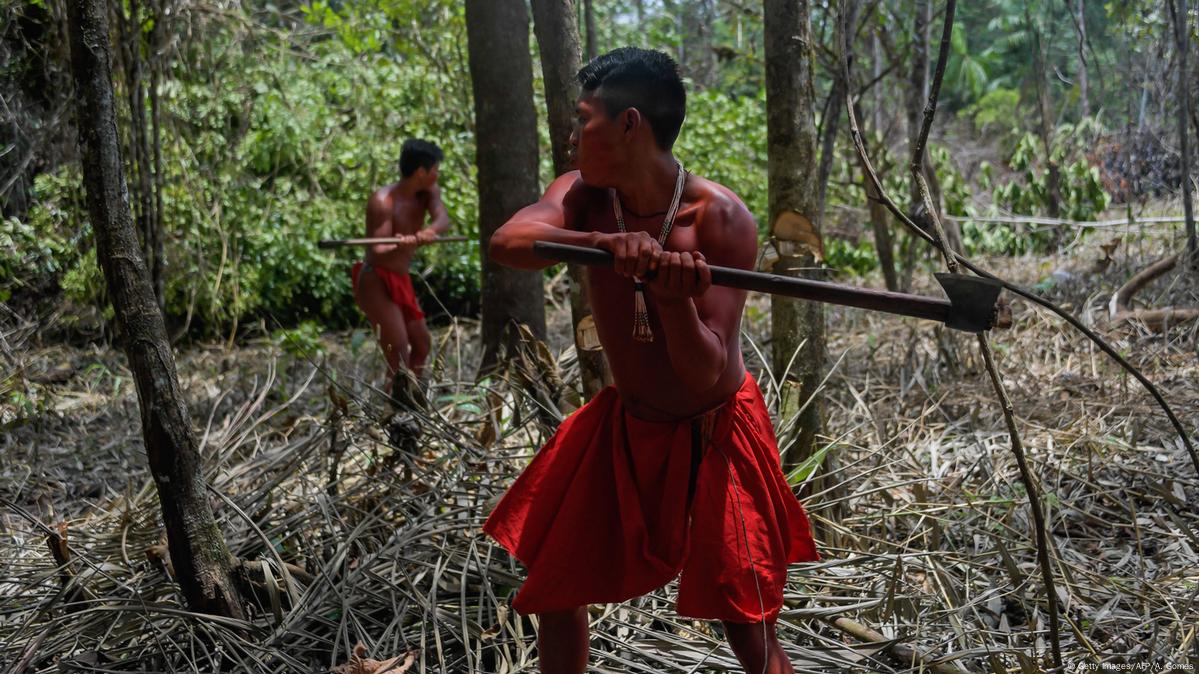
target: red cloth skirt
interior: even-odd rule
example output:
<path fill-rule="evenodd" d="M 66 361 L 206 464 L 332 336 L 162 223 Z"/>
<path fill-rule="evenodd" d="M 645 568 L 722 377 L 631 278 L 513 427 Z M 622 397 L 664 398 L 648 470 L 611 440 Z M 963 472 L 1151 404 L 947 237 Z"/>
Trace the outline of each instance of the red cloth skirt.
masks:
<path fill-rule="evenodd" d="M 372 265 L 370 268 L 383 283 L 391 300 L 399 307 L 406 322 L 424 319 L 425 315 L 420 308 L 416 298 L 413 285 L 409 273 L 401 274 Z M 353 289 L 357 294 L 358 280 L 364 263 L 360 261 L 354 264 L 351 270 Z"/>
<path fill-rule="evenodd" d="M 537 454 L 490 515 L 483 529 L 529 569 L 527 579 L 514 600 L 514 609 L 526 614 L 559 611 L 587 604 L 621 602 L 663 586 L 681 573 L 676 611 L 684 616 L 744 623 L 775 620 L 781 607 L 788 563 L 818 560 L 807 516 L 783 477 L 772 422 L 756 383 L 748 374 L 739 391 L 720 407 L 691 421 L 649 422 L 629 415 L 614 388 L 608 387 L 561 424 L 556 434 Z"/>

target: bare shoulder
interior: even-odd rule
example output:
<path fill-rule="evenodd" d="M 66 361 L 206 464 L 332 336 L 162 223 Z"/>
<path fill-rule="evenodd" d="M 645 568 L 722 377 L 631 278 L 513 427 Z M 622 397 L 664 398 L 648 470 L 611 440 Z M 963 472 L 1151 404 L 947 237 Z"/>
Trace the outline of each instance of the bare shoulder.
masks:
<path fill-rule="evenodd" d="M 557 178 L 547 190 L 545 198 L 560 198 L 566 225 L 569 229 L 579 229 L 583 227 L 587 216 L 598 203 L 603 194 L 602 190 L 589 186 L 583 182 L 580 172 L 576 170 L 565 173 Z"/>
<path fill-rule="evenodd" d="M 710 257 L 709 251 L 733 266 L 747 267 L 752 266 L 757 250 L 757 225 L 752 215 L 741 199 L 730 189 L 719 183 L 694 175 L 688 186 L 689 200 L 699 207 L 695 222 L 697 238 L 703 252 Z"/>
<path fill-rule="evenodd" d="M 386 212 L 390 207 L 392 202 L 391 193 L 395 185 L 387 185 L 377 189 L 368 197 L 367 206 L 368 212 Z"/>

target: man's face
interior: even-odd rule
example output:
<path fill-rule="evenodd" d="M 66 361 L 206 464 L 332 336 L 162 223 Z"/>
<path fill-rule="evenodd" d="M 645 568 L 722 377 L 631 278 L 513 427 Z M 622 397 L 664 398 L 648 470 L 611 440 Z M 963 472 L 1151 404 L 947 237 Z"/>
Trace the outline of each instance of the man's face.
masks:
<path fill-rule="evenodd" d="M 596 96 L 594 91 L 583 92 L 576 105 L 574 127 L 570 139 L 575 167 L 580 170 L 584 184 L 596 187 L 612 186 L 624 159 L 622 130 L 619 116 L 614 119 L 609 117 L 604 108 L 603 102 Z"/>
<path fill-rule="evenodd" d="M 431 168 L 427 168 L 422 167 L 417 169 L 415 175 L 422 190 L 427 190 L 436 185 L 439 175 L 439 164 L 434 164 Z"/>

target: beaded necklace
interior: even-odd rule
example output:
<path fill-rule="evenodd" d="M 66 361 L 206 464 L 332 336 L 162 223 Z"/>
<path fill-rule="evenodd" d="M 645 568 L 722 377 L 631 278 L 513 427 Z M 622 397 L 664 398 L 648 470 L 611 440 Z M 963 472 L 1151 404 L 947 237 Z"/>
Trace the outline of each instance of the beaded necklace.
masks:
<path fill-rule="evenodd" d="M 634 277 L 634 306 L 633 336 L 634 340 L 644 342 L 652 342 L 654 338 L 649 322 L 647 309 L 644 296 L 645 284 L 641 278 Z M 681 163 L 675 162 L 678 169 L 675 188 L 670 206 L 667 211 L 660 233 L 657 239 L 660 246 L 664 247 L 680 205 L 685 179 L 685 172 Z M 609 192 L 612 198 L 613 208 L 618 229 L 622 233 L 627 233 L 619 197 L 614 188 L 610 188 Z"/>

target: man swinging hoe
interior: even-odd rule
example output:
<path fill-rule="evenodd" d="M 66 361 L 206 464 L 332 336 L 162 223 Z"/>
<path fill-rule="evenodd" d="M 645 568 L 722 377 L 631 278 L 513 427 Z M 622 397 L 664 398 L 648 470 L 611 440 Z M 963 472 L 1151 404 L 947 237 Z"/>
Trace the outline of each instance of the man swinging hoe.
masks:
<path fill-rule="evenodd" d="M 450 226 L 450 219 L 441 198 L 437 181 L 443 153 L 434 143 L 410 138 L 402 146 L 399 164 L 401 180 L 378 189 L 369 198 L 366 209 L 366 236 L 373 238 L 358 240 L 366 245 L 364 260 L 355 264 L 351 270 L 355 300 L 374 328 L 387 363 L 388 381 L 394 396 L 395 383 L 408 383 L 395 377 L 410 372 L 419 379 L 431 346 L 431 336 L 415 294 L 409 271 L 416 247 L 436 241 Z"/>
<path fill-rule="evenodd" d="M 571 138 L 578 170 L 557 177 L 538 202 L 517 212 L 490 240 L 490 255 L 506 266 L 537 270 L 552 263 L 534 250 L 538 241 L 606 250 L 614 258 L 611 268 L 589 267 L 591 305 L 599 337 L 611 367 L 614 384 L 562 423 L 490 515 L 484 529 L 527 567 L 529 576 L 513 602 L 519 612 L 539 615 L 538 645 L 542 672 L 584 672 L 589 655 L 587 604 L 619 602 L 647 593 L 680 576 L 677 610 L 683 616 L 722 621 L 734 652 L 748 672 L 793 672 L 774 634 L 789 563 L 818 559 L 806 514 L 784 479 L 768 410 L 742 359 L 739 328 L 746 291 L 712 285 L 709 264 L 749 270 L 757 253 L 757 225 L 741 200 L 728 188 L 685 171 L 670 151 L 685 117 L 685 91 L 675 62 L 660 52 L 625 47 L 599 57 L 581 69 L 576 128 Z"/>

